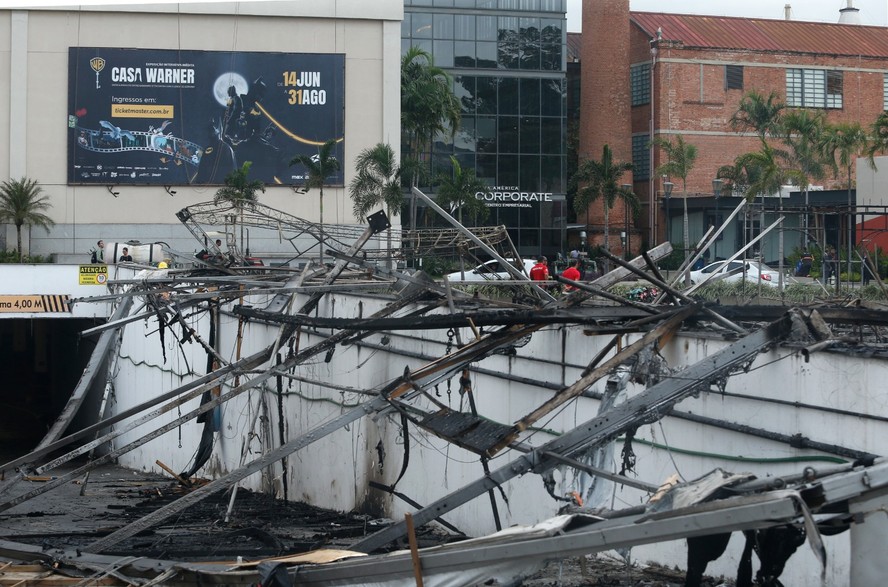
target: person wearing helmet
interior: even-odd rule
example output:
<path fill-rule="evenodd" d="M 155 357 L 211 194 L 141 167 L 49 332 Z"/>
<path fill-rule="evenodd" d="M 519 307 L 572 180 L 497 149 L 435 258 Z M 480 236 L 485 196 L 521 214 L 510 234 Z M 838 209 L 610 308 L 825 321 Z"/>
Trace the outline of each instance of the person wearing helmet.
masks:
<path fill-rule="evenodd" d="M 168 264 L 164 261 L 162 261 L 158 263 L 157 268 L 160 269 L 166 269 L 168 268 Z"/>

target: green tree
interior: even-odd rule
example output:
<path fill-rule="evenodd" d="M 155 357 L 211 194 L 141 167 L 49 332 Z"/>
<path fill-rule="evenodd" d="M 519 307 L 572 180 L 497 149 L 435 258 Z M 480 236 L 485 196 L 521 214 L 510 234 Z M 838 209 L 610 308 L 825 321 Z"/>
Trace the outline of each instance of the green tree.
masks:
<path fill-rule="evenodd" d="M 608 145 L 604 145 L 601 160 L 584 159 L 579 163 L 577 171 L 574 175 L 572 181 L 576 183 L 576 195 L 574 199 L 574 207 L 578 216 L 587 210 L 591 203 L 601 199 L 604 207 L 604 249 L 609 251 L 609 213 L 618 199 L 622 200 L 626 206 L 634 211 L 638 208 L 638 200 L 636 195 L 629 189 L 622 187 L 621 179 L 624 174 L 633 169 L 633 164 L 626 162 L 614 162 L 613 153 Z"/>
<path fill-rule="evenodd" d="M 737 111 L 731 117 L 730 124 L 734 130 L 742 132 L 747 131 L 754 131 L 762 140 L 770 135 L 778 134 L 782 114 L 786 107 L 776 92 L 772 91 L 767 97 L 755 90 L 746 93 L 742 98 Z"/>
<path fill-rule="evenodd" d="M 826 126 L 822 135 L 819 147 L 833 170 L 834 177 L 838 177 L 840 167 L 847 175 L 847 198 L 849 213 L 846 229 L 848 250 L 851 250 L 852 221 L 850 214 L 852 206 L 852 167 L 857 156 L 863 153 L 869 153 L 871 149 L 870 141 L 866 131 L 858 122 L 842 123 Z M 850 257 L 849 253 L 847 270 L 850 275 Z M 888 128 L 886 128 L 886 137 L 888 137 Z"/>
<path fill-rule="evenodd" d="M 739 156 L 735 162 L 735 168 L 743 170 L 748 180 L 745 193 L 746 200 L 752 202 L 756 196 L 768 196 L 779 194 L 781 187 L 787 183 L 800 183 L 804 181 L 800 171 L 785 166 L 786 153 L 772 146 L 766 141 L 762 139 L 760 150 L 747 153 Z"/>
<path fill-rule="evenodd" d="M 23 259 L 22 242 L 22 226 L 40 226 L 47 229 L 56 223 L 44 212 L 51 208 L 48 196 L 42 195 L 42 189 L 35 180 L 23 179 L 5 181 L 0 188 L 0 222 L 7 222 L 15 225 L 17 233 L 17 249 L 20 263 Z"/>
<path fill-rule="evenodd" d="M 807 109 L 793 109 L 786 112 L 781 119 L 780 129 L 782 142 L 788 149 L 786 157 L 788 164 L 797 170 L 802 181 L 799 186 L 807 191 L 811 179 L 818 180 L 824 178 L 827 159 L 822 148 L 825 119 L 822 113 Z"/>
<path fill-rule="evenodd" d="M 888 152 L 888 112 L 882 112 L 876 119 L 871 126 L 871 141 L 867 152 L 870 162 L 871 167 L 875 168 L 874 158 L 876 154 Z"/>
<path fill-rule="evenodd" d="M 436 194 L 439 205 L 445 208 L 449 208 L 451 213 L 456 212 L 458 221 L 462 224 L 464 211 L 472 218 L 475 225 L 480 221 L 485 221 L 489 214 L 489 210 L 485 203 L 475 195 L 479 192 L 485 192 L 489 189 L 486 183 L 477 178 L 474 169 L 463 169 L 455 156 L 451 156 L 452 173 L 439 175 L 439 185 Z"/>
<path fill-rule="evenodd" d="M 752 179 L 747 187 L 746 197 L 748 201 L 752 201 L 757 195 L 764 197 L 770 195 L 779 194 L 782 186 L 786 184 L 802 185 L 807 180 L 800 170 L 786 165 L 787 153 L 771 146 L 766 140 L 762 139 L 760 150 L 741 155 L 738 159 L 738 167 L 747 169 L 747 173 Z M 781 292 L 783 291 L 783 260 L 784 256 L 783 233 L 782 225 L 778 233 L 779 284 Z M 778 201 L 782 207 L 782 198 L 778 197 Z"/>
<path fill-rule="evenodd" d="M 693 168 L 698 154 L 697 146 L 685 142 L 682 136 L 678 135 L 673 141 L 660 137 L 653 140 L 652 144 L 663 150 L 666 156 L 667 161 L 656 168 L 656 174 L 680 178 L 682 182 L 683 202 L 683 244 L 686 256 L 690 249 L 689 224 L 687 202 L 687 178 Z"/>
<path fill-rule="evenodd" d="M 800 248 L 805 248 L 808 229 L 807 207 L 809 202 L 809 189 L 812 180 L 818 180 L 824 177 L 827 163 L 825 154 L 821 146 L 825 123 L 825 119 L 822 113 L 807 109 L 793 109 L 786 112 L 781 120 L 782 141 L 788 149 L 786 159 L 787 165 L 798 171 L 799 187 L 803 191 L 806 209 L 800 242 Z M 781 245 L 783 232 L 781 227 L 780 231 Z M 780 202 L 782 212 L 782 198 Z"/>
<path fill-rule="evenodd" d="M 244 240 L 243 213 L 245 207 L 253 207 L 258 201 L 258 192 L 265 192 L 265 185 L 261 180 L 249 180 L 249 172 L 252 162 L 246 160 L 241 167 L 227 174 L 224 180 L 224 186 L 216 191 L 214 198 L 214 203 L 219 204 L 226 203 L 233 206 L 238 212 L 240 223 L 240 244 L 242 252 Z"/>
<path fill-rule="evenodd" d="M 441 133 L 453 137 L 460 125 L 460 103 L 453 93 L 451 78 L 444 70 L 434 64 L 432 56 L 427 52 L 415 46 L 408 49 L 401 60 L 401 124 L 406 152 L 405 160 L 422 161 L 424 153 L 429 153 L 431 142 L 436 134 Z M 415 201 L 411 198 L 410 217 L 410 228 L 416 228 L 416 210 Z M 419 165 L 410 165 L 414 173 L 409 179 L 411 187 L 416 184 L 420 169 Z"/>
<path fill-rule="evenodd" d="M 400 211 L 404 197 L 402 184 L 413 174 L 412 163 L 408 161 L 404 166 L 399 165 L 392 147 L 385 143 L 379 143 L 373 147 L 362 150 L 357 157 L 355 167 L 356 174 L 349 186 L 349 192 L 353 202 L 353 211 L 356 218 L 363 221 L 372 210 L 381 205 L 385 206 L 390 221 L 395 210 Z M 387 237 L 388 250 L 392 251 L 391 238 L 391 229 Z"/>
<path fill-rule="evenodd" d="M 328 178 L 338 172 L 341 168 L 341 164 L 334 154 L 335 145 L 339 141 L 331 139 L 319 146 L 317 155 L 297 155 L 291 159 L 290 166 L 301 165 L 306 168 L 307 174 L 305 185 L 306 189 L 319 188 L 320 262 L 324 264 L 324 223 L 323 208 L 324 186 Z"/>

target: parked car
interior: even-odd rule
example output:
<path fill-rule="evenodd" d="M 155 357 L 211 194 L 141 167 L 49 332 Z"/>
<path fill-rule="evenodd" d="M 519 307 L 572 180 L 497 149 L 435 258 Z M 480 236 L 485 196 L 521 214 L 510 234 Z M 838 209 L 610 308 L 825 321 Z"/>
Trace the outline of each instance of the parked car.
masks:
<path fill-rule="evenodd" d="M 705 280 L 711 283 L 722 281 L 733 283 L 743 281 L 745 272 L 746 281 L 753 283 L 761 282 L 765 285 L 776 287 L 779 285 L 779 273 L 767 265 L 758 261 L 746 260 L 736 260 L 731 262 L 719 261 L 708 264 L 701 269 L 690 272 L 691 284 L 697 284 Z"/>
<path fill-rule="evenodd" d="M 490 260 L 472 269 L 466 269 L 464 273 L 459 271 L 453 272 L 446 276 L 449 281 L 478 281 L 505 280 L 514 279 L 512 275 L 496 260 Z M 532 259 L 523 259 L 524 274 L 529 275 L 530 270 L 537 262 Z"/>

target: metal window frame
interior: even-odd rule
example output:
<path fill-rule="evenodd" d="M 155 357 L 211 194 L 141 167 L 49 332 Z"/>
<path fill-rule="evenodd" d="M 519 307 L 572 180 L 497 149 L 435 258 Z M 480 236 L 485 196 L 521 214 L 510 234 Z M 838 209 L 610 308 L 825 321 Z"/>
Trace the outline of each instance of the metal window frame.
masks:
<path fill-rule="evenodd" d="M 630 66 L 630 84 L 631 106 L 637 106 L 651 104 L 650 67 L 650 63 L 642 63 Z"/>
<path fill-rule="evenodd" d="M 737 89 L 742 90 L 744 89 L 744 65 L 735 65 L 729 64 L 724 66 L 724 73 L 725 75 L 724 80 L 725 90 Z"/>

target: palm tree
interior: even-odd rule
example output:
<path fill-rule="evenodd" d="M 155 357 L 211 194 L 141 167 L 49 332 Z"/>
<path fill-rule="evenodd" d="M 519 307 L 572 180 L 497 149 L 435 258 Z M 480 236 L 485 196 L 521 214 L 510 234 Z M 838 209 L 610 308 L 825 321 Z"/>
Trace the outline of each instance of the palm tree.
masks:
<path fill-rule="evenodd" d="M 638 206 L 638 199 L 631 189 L 623 188 L 621 179 L 624 174 L 633 169 L 633 164 L 626 162 L 614 162 L 612 151 L 608 145 L 604 145 L 601 160 L 584 159 L 579 163 L 578 168 L 572 179 L 577 185 L 577 190 L 574 202 L 574 208 L 578 215 L 587 210 L 592 202 L 602 199 L 604 207 L 604 248 L 609 251 L 609 211 L 615 204 L 617 199 L 621 199 L 625 205 L 635 211 Z"/>
<path fill-rule="evenodd" d="M 754 131 L 762 140 L 768 136 L 777 134 L 780 124 L 782 113 L 786 106 L 774 90 L 766 97 L 755 90 L 746 93 L 741 100 L 738 110 L 731 116 L 730 123 L 733 129 L 739 131 Z"/>
<path fill-rule="evenodd" d="M 51 208 L 48 196 L 42 195 L 42 189 L 35 180 L 23 179 L 5 181 L 0 188 L 0 222 L 7 222 L 15 225 L 17 233 L 17 250 L 19 254 L 19 262 L 23 262 L 22 239 L 22 226 L 40 226 L 47 229 L 55 224 L 53 220 L 43 212 Z"/>
<path fill-rule="evenodd" d="M 822 137 L 826 123 L 823 113 L 805 109 L 792 109 L 782 116 L 780 127 L 781 140 L 789 149 L 787 162 L 798 170 L 803 178 L 812 179 L 822 179 L 824 175 L 824 166 L 826 162 L 826 158 L 822 149 Z M 805 181 L 800 187 L 805 187 Z"/>
<path fill-rule="evenodd" d="M 826 126 L 820 140 L 819 148 L 826 158 L 836 177 L 838 176 L 839 166 L 847 173 L 847 185 L 848 217 L 847 228 L 848 264 L 847 269 L 850 276 L 852 228 L 851 216 L 852 200 L 852 166 L 857 155 L 872 152 L 872 147 L 866 132 L 858 122 L 851 123 L 840 123 Z M 886 138 L 888 138 L 888 126 L 886 126 Z M 888 125 L 888 117 L 886 117 L 886 125 Z"/>
<path fill-rule="evenodd" d="M 320 263 L 324 264 L 324 245 L 323 190 L 326 180 L 341 169 L 341 164 L 334 154 L 334 150 L 337 140 L 331 138 L 319 147 L 317 155 L 298 155 L 292 158 L 289 165 L 291 166 L 299 164 L 305 167 L 308 172 L 305 183 L 306 189 L 319 188 L 320 251 Z"/>
<path fill-rule="evenodd" d="M 871 141 L 867 152 L 870 162 L 871 167 L 875 169 L 874 157 L 878 153 L 888 152 L 888 112 L 882 112 L 877 118 L 871 126 Z"/>
<path fill-rule="evenodd" d="M 799 187 L 804 192 L 805 210 L 803 232 L 801 236 L 802 240 L 802 249 L 807 238 L 808 222 L 809 187 L 812 179 L 816 180 L 824 178 L 824 170 L 826 158 L 822 149 L 820 148 L 825 121 L 824 114 L 806 109 L 792 109 L 784 115 L 781 122 L 782 140 L 789 150 L 787 160 L 788 165 L 796 169 L 799 173 L 800 182 Z M 782 198 L 780 202 L 782 212 Z"/>
<path fill-rule="evenodd" d="M 803 172 L 796 168 L 786 165 L 788 154 L 769 145 L 767 141 L 762 138 L 760 150 L 741 155 L 737 160 L 737 168 L 747 169 L 747 174 L 751 179 L 746 192 L 746 200 L 751 201 L 757 196 L 779 195 L 781 187 L 788 183 L 800 185 L 807 181 L 806 177 Z M 778 234 L 779 284 L 780 291 L 783 292 L 783 263 L 784 253 L 782 227 Z M 782 198 L 778 197 L 778 201 L 782 208 Z"/>
<path fill-rule="evenodd" d="M 489 214 L 489 210 L 482 200 L 475 195 L 480 192 L 486 192 L 488 188 L 487 184 L 477 178 L 474 169 L 463 169 L 455 156 L 451 156 L 452 174 L 440 174 L 439 179 L 440 184 L 436 194 L 439 205 L 443 207 L 449 207 L 451 212 L 456 211 L 458 220 L 461 224 L 464 210 L 471 216 L 475 225 L 480 221 L 484 221 Z"/>
<path fill-rule="evenodd" d="M 779 194 L 781 187 L 788 182 L 799 183 L 805 180 L 799 170 L 786 167 L 784 163 L 786 153 L 772 146 L 762 139 L 760 150 L 747 153 L 739 156 L 735 161 L 735 168 L 745 170 L 746 176 L 749 180 L 745 194 L 747 201 L 753 201 L 756 196 L 767 196 Z"/>
<path fill-rule="evenodd" d="M 690 249 L 689 224 L 687 202 L 687 178 L 697 158 L 698 150 L 696 146 L 685 142 L 682 136 L 678 135 L 673 141 L 660 137 L 653 140 L 652 144 L 662 149 L 666 153 L 667 162 L 659 166 L 656 170 L 657 174 L 680 178 L 682 182 L 683 198 L 683 244 L 686 255 Z"/>
<path fill-rule="evenodd" d="M 355 167 L 356 175 L 350 183 L 349 191 L 354 204 L 353 211 L 356 218 L 363 222 L 371 210 L 381 205 L 385 206 L 390 220 L 395 210 L 400 210 L 404 198 L 402 184 L 414 171 L 409 161 L 405 166 L 399 165 L 393 149 L 387 143 L 379 143 L 373 147 L 362 150 L 357 157 Z M 392 251 L 391 238 L 391 229 L 387 237 L 388 250 Z"/>
<path fill-rule="evenodd" d="M 415 46 L 409 48 L 402 58 L 401 65 L 401 127 L 405 137 L 406 158 L 419 162 L 423 154 L 428 152 L 433 138 L 438 133 L 446 133 L 452 137 L 458 129 L 460 122 L 460 103 L 452 91 L 451 77 L 442 69 L 434 65 L 433 57 L 427 52 Z M 415 200 L 411 200 L 410 219 L 410 229 L 415 228 L 416 220 Z M 412 187 L 416 181 L 416 174 L 409 178 Z"/>
<path fill-rule="evenodd" d="M 257 192 L 265 192 L 265 184 L 259 180 L 250 180 L 248 176 L 252 161 L 245 161 L 240 167 L 227 174 L 224 180 L 224 187 L 217 190 L 213 200 L 215 204 L 228 203 L 238 210 L 241 227 L 240 236 L 241 250 L 243 251 L 244 236 L 243 231 L 243 211 L 245 207 L 251 207 L 258 202 Z"/>

